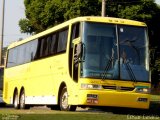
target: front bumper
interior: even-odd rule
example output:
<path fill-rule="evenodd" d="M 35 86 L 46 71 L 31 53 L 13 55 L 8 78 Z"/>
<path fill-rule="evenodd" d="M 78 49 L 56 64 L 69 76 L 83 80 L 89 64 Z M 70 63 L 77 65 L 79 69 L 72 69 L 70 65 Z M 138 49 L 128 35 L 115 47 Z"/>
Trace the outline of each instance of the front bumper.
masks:
<path fill-rule="evenodd" d="M 149 108 L 150 100 L 150 96 L 149 94 L 145 94 L 132 92 L 121 91 L 107 90 L 102 91 L 100 90 L 80 90 L 79 93 L 78 98 L 78 103 L 79 105 L 94 106 L 108 106 L 121 107 L 138 108 L 147 109 Z"/>

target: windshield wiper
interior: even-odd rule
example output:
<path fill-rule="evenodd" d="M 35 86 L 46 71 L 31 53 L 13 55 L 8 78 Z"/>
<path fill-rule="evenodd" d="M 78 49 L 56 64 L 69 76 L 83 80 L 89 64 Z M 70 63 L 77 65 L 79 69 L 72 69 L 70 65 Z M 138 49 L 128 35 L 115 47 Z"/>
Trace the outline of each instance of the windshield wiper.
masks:
<path fill-rule="evenodd" d="M 112 64 L 111 64 L 113 60 L 113 59 L 112 55 L 107 63 L 107 65 L 105 67 L 104 71 L 101 75 L 102 80 L 105 80 L 107 76 L 107 71 L 108 71 Z"/>
<path fill-rule="evenodd" d="M 132 81 L 136 82 L 136 78 L 132 69 L 130 65 L 129 66 L 129 62 L 127 62 L 125 63 L 126 69 Z"/>
<path fill-rule="evenodd" d="M 127 40 L 129 39 L 122 41 L 121 44 L 126 45 L 134 49 L 136 52 L 138 56 L 138 62 L 140 62 L 140 56 L 138 48 L 132 43 L 136 42 L 136 40 Z M 129 63 L 130 62 L 126 62 L 124 63 L 127 71 L 132 81 L 136 82 L 136 78 L 132 69 Z"/>

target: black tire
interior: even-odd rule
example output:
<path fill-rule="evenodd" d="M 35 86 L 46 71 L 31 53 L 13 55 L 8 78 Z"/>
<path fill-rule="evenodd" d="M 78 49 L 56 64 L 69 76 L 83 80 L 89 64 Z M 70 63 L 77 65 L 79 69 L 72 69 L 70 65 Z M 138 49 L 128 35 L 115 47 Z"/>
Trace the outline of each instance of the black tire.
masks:
<path fill-rule="evenodd" d="M 0 103 L 0 107 L 5 107 L 6 105 L 6 103 Z"/>
<path fill-rule="evenodd" d="M 60 107 L 61 111 L 75 111 L 77 106 L 69 105 L 68 104 L 68 94 L 67 89 L 65 86 L 62 90 L 62 91 L 60 95 Z"/>
<path fill-rule="evenodd" d="M 20 95 L 19 103 L 20 105 L 20 109 L 29 109 L 30 107 L 30 106 L 25 104 L 25 94 L 24 90 L 23 90 Z"/>
<path fill-rule="evenodd" d="M 54 105 L 50 106 L 51 110 L 60 110 L 60 106 L 58 105 Z"/>
<path fill-rule="evenodd" d="M 20 108 L 19 105 L 18 92 L 15 92 L 14 95 L 13 100 L 13 104 L 15 109 L 19 109 Z"/>

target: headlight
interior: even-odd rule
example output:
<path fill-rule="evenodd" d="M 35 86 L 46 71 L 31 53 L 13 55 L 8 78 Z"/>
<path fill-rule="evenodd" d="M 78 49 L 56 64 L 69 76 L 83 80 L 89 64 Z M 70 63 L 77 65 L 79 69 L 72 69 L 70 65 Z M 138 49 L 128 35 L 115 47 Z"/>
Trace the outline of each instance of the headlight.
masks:
<path fill-rule="evenodd" d="M 143 87 L 137 87 L 136 90 L 137 93 L 142 93 L 149 94 L 151 90 L 149 89 L 151 88 Z"/>
<path fill-rule="evenodd" d="M 102 86 L 101 85 L 93 84 L 81 84 L 81 88 L 84 89 L 102 89 Z"/>

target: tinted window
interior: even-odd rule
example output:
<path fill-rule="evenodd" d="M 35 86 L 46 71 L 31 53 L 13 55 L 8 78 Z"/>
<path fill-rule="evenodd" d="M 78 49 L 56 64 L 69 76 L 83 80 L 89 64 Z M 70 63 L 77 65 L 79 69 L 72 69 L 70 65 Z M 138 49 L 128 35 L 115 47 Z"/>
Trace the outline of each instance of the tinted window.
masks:
<path fill-rule="evenodd" d="M 31 61 L 35 59 L 36 57 L 36 53 L 38 45 L 38 40 L 34 40 L 34 41 L 29 42 L 30 48 L 30 53 L 29 53 L 31 58 L 30 59 Z"/>
<path fill-rule="evenodd" d="M 17 61 L 16 57 L 17 59 L 17 49 L 15 47 L 14 49 L 10 49 L 8 54 L 8 58 L 7 67 L 11 67 L 16 65 L 17 63 L 16 59 Z"/>
<path fill-rule="evenodd" d="M 72 38 L 71 36 L 72 40 L 79 37 L 79 31 L 80 23 L 77 23 L 73 25 L 72 30 Z"/>
<path fill-rule="evenodd" d="M 23 58 L 25 58 L 24 63 L 32 61 L 31 60 L 31 42 L 28 42 L 25 46 L 25 52 L 24 53 L 25 57 Z"/>
<path fill-rule="evenodd" d="M 38 40 L 37 47 L 34 59 L 36 59 L 40 58 L 41 46 L 41 42 L 42 41 Z"/>
<path fill-rule="evenodd" d="M 85 47 L 85 51 L 82 57 L 85 59 L 85 62 L 82 62 L 82 67 L 83 71 L 82 76 L 85 77 L 90 77 L 106 79 L 118 79 L 118 75 L 117 74 L 119 69 L 117 66 L 118 61 L 117 60 L 117 52 L 116 30 L 116 26 L 111 24 L 93 23 L 87 22 L 83 24 L 84 26 L 83 36 L 82 41 Z"/>
<path fill-rule="evenodd" d="M 17 60 L 16 60 L 18 65 L 21 64 L 25 63 L 25 59 L 26 49 L 26 45 L 20 45 L 22 46 L 18 46 L 17 49 L 18 55 L 17 56 Z"/>
<path fill-rule="evenodd" d="M 56 54 L 56 53 L 65 51 L 66 49 L 68 34 L 68 29 L 62 29 L 61 31 L 47 35 L 42 38 L 42 37 L 32 41 L 26 43 L 16 47 L 9 50 L 8 55 L 7 67 L 11 67 L 22 64 L 45 57 L 49 56 L 50 55 Z"/>
<path fill-rule="evenodd" d="M 48 36 L 47 36 L 46 40 L 47 38 L 47 47 L 48 53 L 46 54 L 50 55 L 51 53 L 51 44 L 52 36 L 50 35 Z"/>
<path fill-rule="evenodd" d="M 35 54 L 37 50 L 38 40 L 34 40 L 34 41 L 29 42 L 25 44 L 18 46 L 9 50 L 8 55 L 7 67 L 12 67 L 18 65 L 24 64 L 25 63 L 30 62 L 35 59 Z"/>
<path fill-rule="evenodd" d="M 61 52 L 62 52 L 66 50 L 67 41 L 68 35 L 68 29 L 66 29 L 64 30 L 59 32 L 58 45 L 58 50 L 56 51 Z"/>
<path fill-rule="evenodd" d="M 56 54 L 57 52 L 57 45 L 56 34 L 53 34 L 51 37 L 51 47 L 50 45 L 51 49 L 50 47 L 51 53 L 52 54 Z"/>
<path fill-rule="evenodd" d="M 46 38 L 42 38 L 41 40 L 40 38 L 41 44 L 40 53 L 40 57 L 43 57 L 48 55 L 48 42 Z"/>
<path fill-rule="evenodd" d="M 73 58 L 72 60 L 73 56 L 73 43 L 72 42 L 74 39 L 79 37 L 80 32 L 79 27 L 80 29 L 80 23 L 75 23 L 77 24 L 73 24 L 71 30 L 71 38 L 70 43 L 69 56 L 69 72 L 71 77 L 72 75 L 72 66 Z"/>

